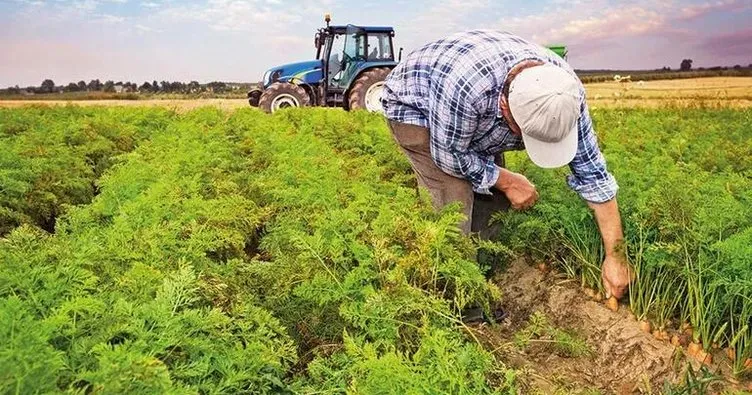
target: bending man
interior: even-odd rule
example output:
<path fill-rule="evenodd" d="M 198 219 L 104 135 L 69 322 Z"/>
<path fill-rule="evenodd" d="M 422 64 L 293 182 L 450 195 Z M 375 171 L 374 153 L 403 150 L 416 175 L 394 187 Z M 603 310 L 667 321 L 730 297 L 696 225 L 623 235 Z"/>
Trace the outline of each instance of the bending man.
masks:
<path fill-rule="evenodd" d="M 391 131 L 410 161 L 420 184 L 428 190 L 437 209 L 455 201 L 461 202 L 468 220 L 460 226 L 468 234 L 472 226 L 474 193 L 492 195 L 495 190 L 505 194 L 514 209 L 522 210 L 533 206 L 539 197 L 536 188 L 526 177 L 500 167 L 494 159 L 502 151 L 525 149 L 533 163 L 546 169 L 569 165 L 572 172 L 567 182 L 587 203 L 594 212 L 606 251 L 601 277 L 607 294 L 621 298 L 630 282 L 630 275 L 621 246 L 623 233 L 616 197 L 618 187 L 614 178 L 607 170 L 605 161 L 599 149 L 586 102 L 584 88 L 570 66 L 553 52 L 509 33 L 486 30 L 477 30 L 456 34 L 428 44 L 412 52 L 388 75 L 382 100 Z"/>

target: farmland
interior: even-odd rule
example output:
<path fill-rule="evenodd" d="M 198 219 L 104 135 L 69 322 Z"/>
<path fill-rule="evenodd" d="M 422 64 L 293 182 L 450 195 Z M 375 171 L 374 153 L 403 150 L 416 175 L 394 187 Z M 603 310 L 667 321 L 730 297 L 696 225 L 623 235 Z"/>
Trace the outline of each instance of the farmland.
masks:
<path fill-rule="evenodd" d="M 599 304 L 601 251 L 597 230 L 586 206 L 564 185 L 565 170 L 536 169 L 521 152 L 507 154 L 509 168 L 527 175 L 541 192 L 541 200 L 531 211 L 500 213 L 495 218 L 503 227 L 497 243 L 481 243 L 458 234 L 456 209 L 433 212 L 427 194 L 417 190 L 410 168 L 378 115 L 314 109 L 285 111 L 269 116 L 252 109 L 66 106 L 0 109 L 1 168 L 0 238 L 0 392 L 247 393 L 545 393 L 564 392 L 613 393 L 622 389 L 674 393 L 709 384 L 711 390 L 744 388 L 749 384 L 752 338 L 752 109 L 684 105 L 636 108 L 632 105 L 599 105 L 597 98 L 591 109 L 604 153 L 619 183 L 628 254 L 637 279 L 617 314 Z M 469 327 L 459 319 L 462 308 L 475 304 L 506 309 L 510 323 Z M 701 379 L 684 379 L 688 368 L 703 364 Z M 491 262 L 474 262 L 479 248 L 495 257 Z"/>
<path fill-rule="evenodd" d="M 709 77 L 703 78 L 647 81 L 640 85 L 637 79 L 629 83 L 620 83 L 611 81 L 585 84 L 591 108 L 653 108 L 665 106 L 680 107 L 724 107 L 745 108 L 752 107 L 752 77 Z M 227 110 L 248 107 L 247 99 L 218 98 L 206 99 L 186 99 L 178 97 L 173 98 L 125 100 L 100 99 L 94 100 L 61 100 L 54 96 L 43 99 L 35 99 L 33 97 L 22 100 L 4 99 L 0 101 L 0 107 L 18 107 L 32 105 L 67 105 L 72 104 L 86 106 L 129 106 L 133 107 L 152 106 L 168 107 L 182 111 L 190 110 L 205 106 L 211 106 Z"/>

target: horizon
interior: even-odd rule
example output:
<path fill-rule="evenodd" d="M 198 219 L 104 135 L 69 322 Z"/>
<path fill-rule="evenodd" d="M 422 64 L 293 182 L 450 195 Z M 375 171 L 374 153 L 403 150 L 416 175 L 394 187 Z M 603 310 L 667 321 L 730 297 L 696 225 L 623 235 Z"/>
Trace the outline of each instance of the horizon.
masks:
<path fill-rule="evenodd" d="M 323 26 L 323 13 L 331 12 L 334 24 L 389 25 L 396 29 L 395 47 L 405 47 L 405 54 L 420 45 L 454 32 L 476 28 L 495 28 L 511 31 L 540 44 L 561 43 L 569 47 L 569 63 L 578 70 L 648 71 L 668 66 L 676 70 L 683 58 L 693 59 L 693 68 L 747 66 L 752 63 L 752 28 L 748 27 L 752 14 L 752 2 L 744 0 L 689 1 L 679 2 L 671 0 L 618 2 L 606 0 L 536 0 L 514 8 L 511 3 L 486 0 L 451 0 L 443 2 L 388 0 L 377 3 L 366 1 L 355 7 L 338 1 L 240 0 L 11 0 L 0 5 L 0 44 L 7 50 L 0 62 L 0 88 L 37 86 L 46 78 L 59 84 L 93 79 L 138 82 L 153 80 L 244 83 L 257 82 L 265 70 L 276 65 L 314 58 L 313 36 L 317 28 Z"/>

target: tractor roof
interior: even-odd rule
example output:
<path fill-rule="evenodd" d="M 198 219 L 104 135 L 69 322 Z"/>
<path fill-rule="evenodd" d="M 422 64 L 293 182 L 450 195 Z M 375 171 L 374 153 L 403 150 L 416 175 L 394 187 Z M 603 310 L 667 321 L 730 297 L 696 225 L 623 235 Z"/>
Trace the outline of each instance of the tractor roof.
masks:
<path fill-rule="evenodd" d="M 382 33 L 390 33 L 394 32 L 393 27 L 381 26 L 367 26 L 345 25 L 333 25 L 329 27 L 336 32 L 345 32 L 349 26 L 363 29 L 367 32 Z"/>

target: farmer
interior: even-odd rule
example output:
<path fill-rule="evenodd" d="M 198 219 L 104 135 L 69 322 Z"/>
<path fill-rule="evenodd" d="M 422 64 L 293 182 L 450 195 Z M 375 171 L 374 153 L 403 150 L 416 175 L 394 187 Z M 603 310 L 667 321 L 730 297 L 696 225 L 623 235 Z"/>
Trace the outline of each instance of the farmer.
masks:
<path fill-rule="evenodd" d="M 539 197 L 535 186 L 524 176 L 504 168 L 500 158 L 504 151 L 526 149 L 531 161 L 542 168 L 554 168 L 569 165 L 572 173 L 567 180 L 570 187 L 582 197 L 593 211 L 603 240 L 606 256 L 602 268 L 602 279 L 607 295 L 622 297 L 630 281 L 630 275 L 621 246 L 623 234 L 616 196 L 618 187 L 614 178 L 607 170 L 605 161 L 599 149 L 586 102 L 584 88 L 572 69 L 564 60 L 549 50 L 509 33 L 489 30 L 477 30 L 456 34 L 428 44 L 412 52 L 387 76 L 382 101 L 391 132 L 409 159 L 420 185 L 428 189 L 435 207 L 440 208 L 452 202 L 460 202 L 468 219 L 461 226 L 464 233 L 483 229 L 489 217 L 475 207 L 488 201 L 508 201 L 514 209 L 525 210 L 534 205 Z M 480 217 L 485 223 L 477 223 Z"/>

